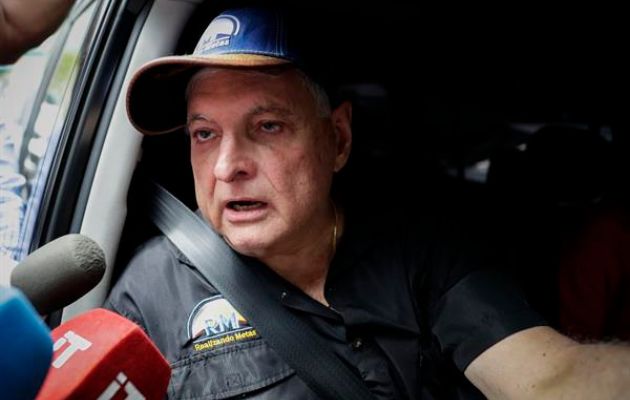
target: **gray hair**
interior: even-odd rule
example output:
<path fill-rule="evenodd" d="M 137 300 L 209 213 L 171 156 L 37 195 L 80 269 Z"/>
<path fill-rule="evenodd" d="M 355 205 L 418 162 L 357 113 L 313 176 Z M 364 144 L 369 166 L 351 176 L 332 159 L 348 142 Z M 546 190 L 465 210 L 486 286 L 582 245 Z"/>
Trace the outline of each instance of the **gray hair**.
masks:
<path fill-rule="evenodd" d="M 332 110 L 329 97 L 323 88 L 302 71 L 298 69 L 296 69 L 302 83 L 311 95 L 317 108 L 318 115 L 321 117 L 326 118 L 331 116 Z M 205 67 L 196 72 L 190 79 L 186 88 L 185 95 L 186 100 L 188 100 L 193 87 L 201 80 L 215 73 L 222 69 L 215 67 Z M 268 71 L 254 70 L 242 70 L 240 72 L 256 74 L 265 73 L 273 75 L 277 75 L 280 70 L 276 71 L 272 69 Z M 282 69 L 283 71 L 287 69 Z"/>

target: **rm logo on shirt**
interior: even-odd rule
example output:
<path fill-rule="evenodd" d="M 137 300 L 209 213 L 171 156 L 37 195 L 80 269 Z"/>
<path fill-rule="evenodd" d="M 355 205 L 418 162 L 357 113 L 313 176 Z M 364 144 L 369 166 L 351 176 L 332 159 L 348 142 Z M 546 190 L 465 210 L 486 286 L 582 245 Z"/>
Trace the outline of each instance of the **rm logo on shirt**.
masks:
<path fill-rule="evenodd" d="M 203 300 L 194 307 L 188 319 L 188 336 L 193 342 L 193 348 L 198 351 L 215 349 L 231 343 L 235 343 L 254 339 L 258 337 L 257 332 L 233 306 L 225 299 L 220 294 Z"/>

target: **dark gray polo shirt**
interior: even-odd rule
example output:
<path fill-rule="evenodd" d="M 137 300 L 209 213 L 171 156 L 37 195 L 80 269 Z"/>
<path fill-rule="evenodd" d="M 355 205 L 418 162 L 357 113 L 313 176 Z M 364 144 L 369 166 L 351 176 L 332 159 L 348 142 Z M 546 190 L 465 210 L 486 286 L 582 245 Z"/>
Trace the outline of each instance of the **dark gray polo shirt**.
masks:
<path fill-rule="evenodd" d="M 409 398 L 477 398 L 481 395 L 465 378 L 462 372 L 484 350 L 514 332 L 545 323 L 529 307 L 511 283 L 485 268 L 496 263 L 449 225 L 431 217 L 412 223 L 366 223 L 348 218 L 344 235 L 330 269 L 325 288 L 325 295 L 331 307 L 325 307 L 274 274 L 272 283 L 280 301 L 292 312 L 306 320 L 366 384 L 378 399 Z M 113 289 L 105 305 L 142 326 L 171 364 L 173 370 L 169 390 L 169 398 L 198 399 L 250 398 L 261 399 L 313 399 L 317 397 L 264 340 L 264 333 L 258 331 L 207 282 L 190 262 L 165 237 L 157 237 L 142 246 Z"/>

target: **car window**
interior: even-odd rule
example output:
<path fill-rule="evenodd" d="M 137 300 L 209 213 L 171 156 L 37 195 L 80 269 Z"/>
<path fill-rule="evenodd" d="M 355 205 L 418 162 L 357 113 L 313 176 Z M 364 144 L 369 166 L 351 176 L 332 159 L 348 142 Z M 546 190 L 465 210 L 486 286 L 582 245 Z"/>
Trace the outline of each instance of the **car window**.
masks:
<path fill-rule="evenodd" d="M 8 274 L 8 267 L 23 259 L 29 251 L 43 193 L 51 177 L 52 168 L 60 141 L 60 136 L 75 89 L 75 82 L 86 53 L 84 43 L 89 36 L 92 21 L 98 1 L 79 1 L 59 30 L 39 46 L 23 55 L 14 65 L 0 66 L 0 251 L 2 274 Z"/>

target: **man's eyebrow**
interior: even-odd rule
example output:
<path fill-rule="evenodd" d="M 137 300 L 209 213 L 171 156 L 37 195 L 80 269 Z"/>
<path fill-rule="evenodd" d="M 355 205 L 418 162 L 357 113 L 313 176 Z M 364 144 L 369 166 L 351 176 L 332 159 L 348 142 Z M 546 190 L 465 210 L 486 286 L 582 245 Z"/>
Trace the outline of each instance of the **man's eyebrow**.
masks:
<path fill-rule="evenodd" d="M 263 106 L 257 106 L 250 111 L 245 115 L 249 118 L 263 114 L 267 113 L 271 113 L 276 114 L 283 117 L 293 117 L 296 115 L 294 111 L 286 107 L 281 106 L 277 105 L 267 105 Z"/>
<path fill-rule="evenodd" d="M 294 118 L 296 115 L 294 111 L 289 108 L 277 105 L 263 105 L 252 108 L 253 109 L 246 113 L 245 117 L 249 119 L 250 118 L 267 113 L 272 113 L 287 118 Z M 196 113 L 191 115 L 187 118 L 187 125 L 191 124 L 198 121 L 208 122 L 212 122 L 214 120 L 212 118 L 200 113 Z"/>
<path fill-rule="evenodd" d="M 189 124 L 196 121 L 211 121 L 209 118 L 202 114 L 196 113 L 197 114 L 193 114 L 187 118 L 187 124 Z"/>

